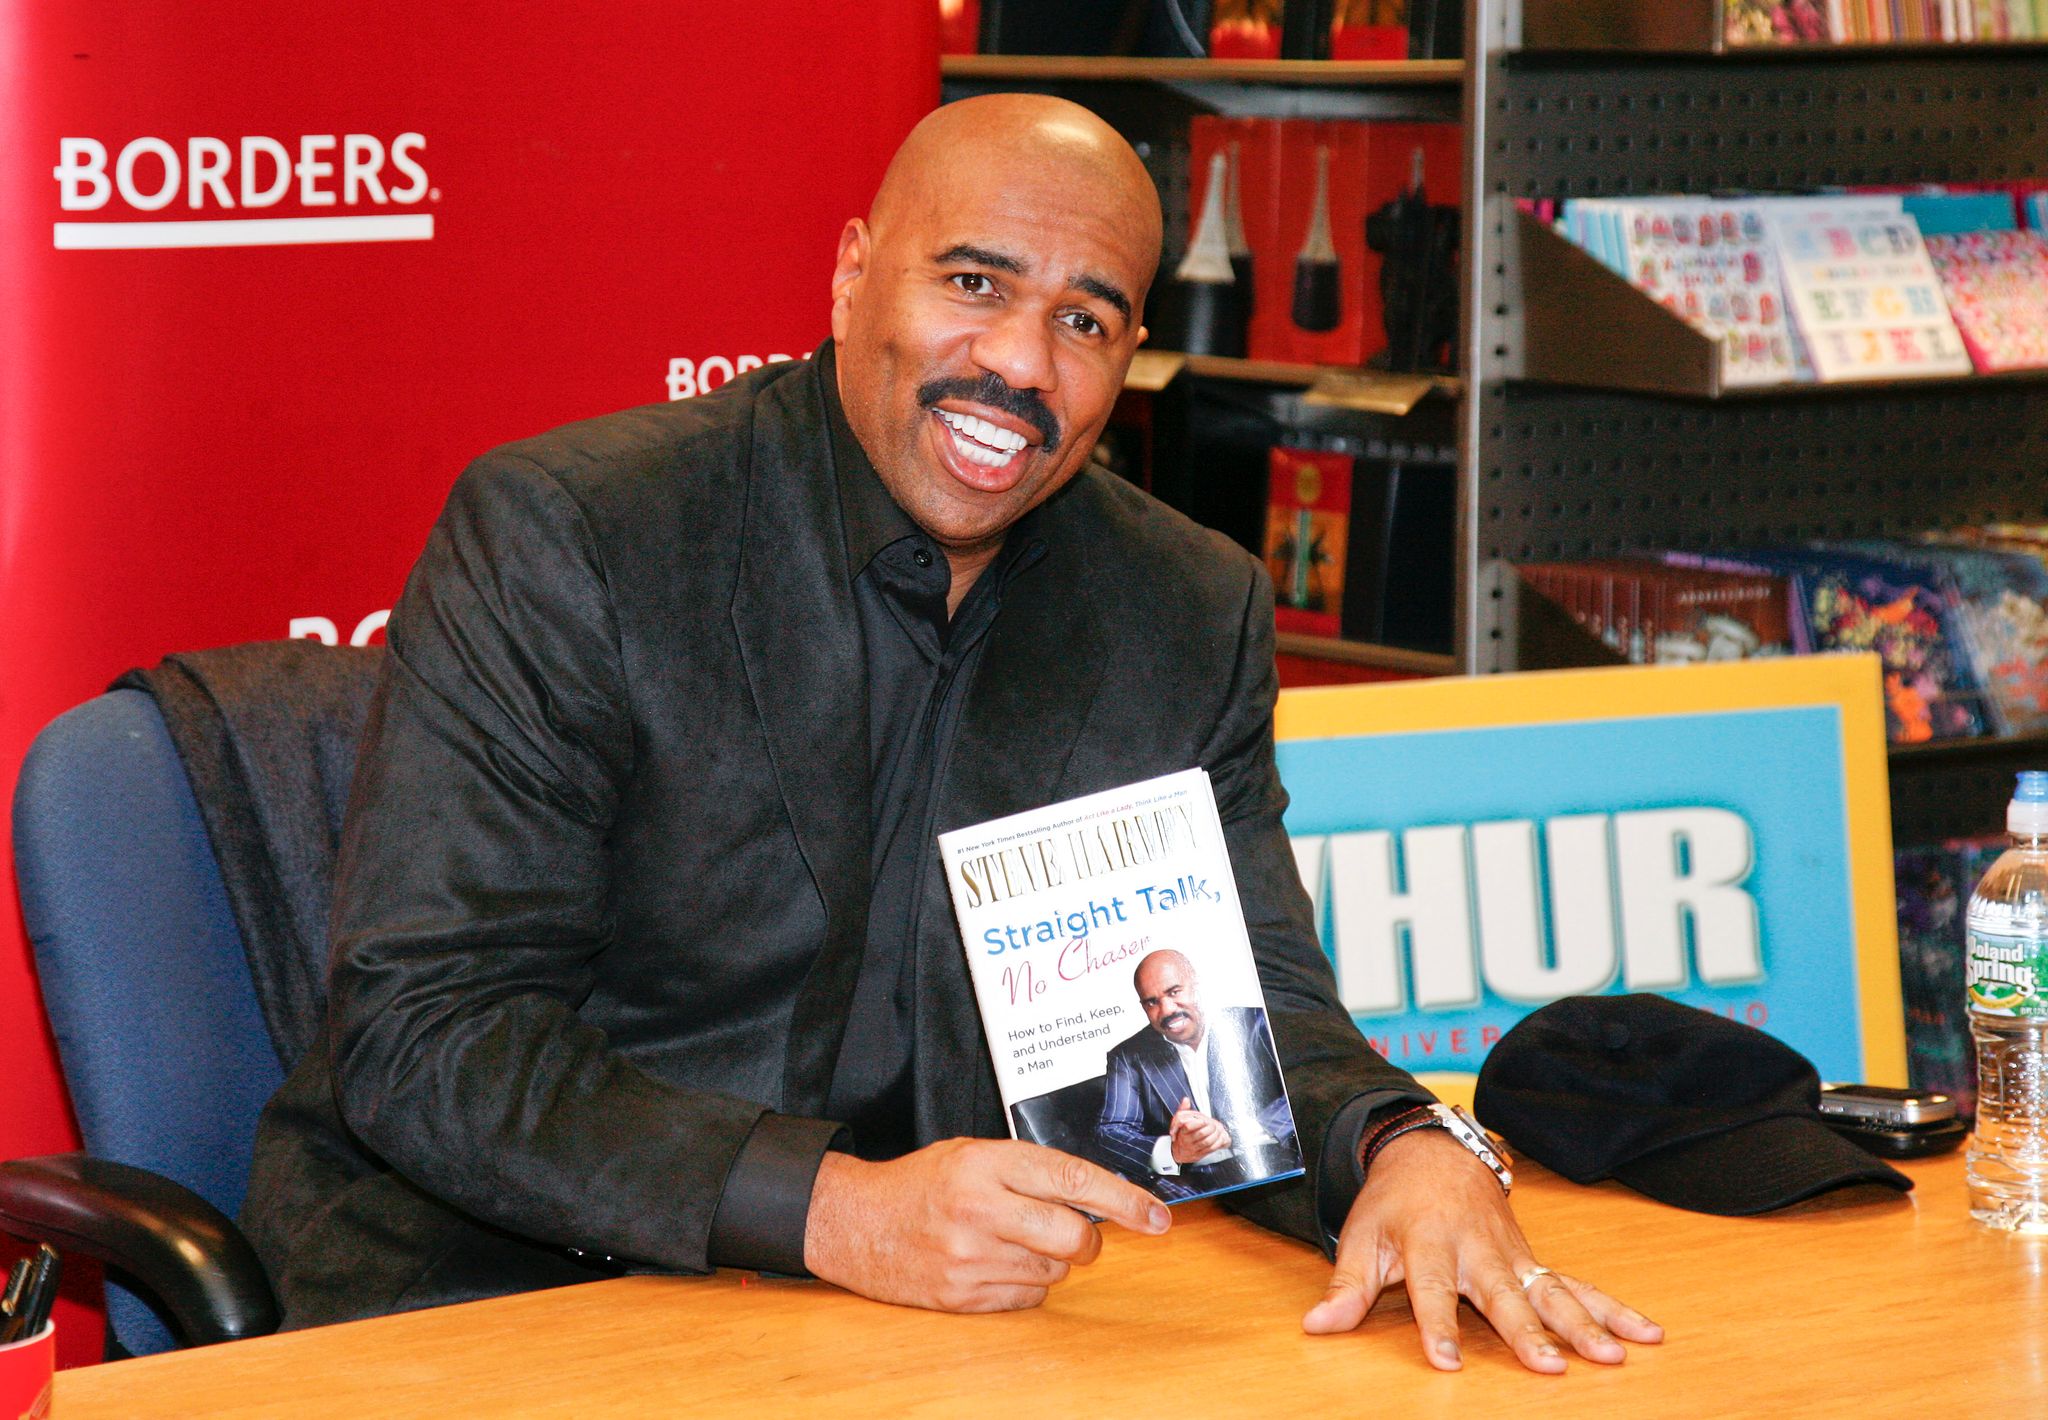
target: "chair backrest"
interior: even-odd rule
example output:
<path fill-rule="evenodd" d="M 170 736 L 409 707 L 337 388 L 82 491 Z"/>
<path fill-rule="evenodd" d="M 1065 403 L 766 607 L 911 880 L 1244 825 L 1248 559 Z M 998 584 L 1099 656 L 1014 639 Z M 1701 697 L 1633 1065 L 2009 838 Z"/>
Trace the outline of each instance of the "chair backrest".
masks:
<path fill-rule="evenodd" d="M 23 765 L 15 799 L 14 854 L 24 920 L 33 944 L 43 996 L 87 1152 L 152 1170 L 190 1187 L 232 1218 L 243 1203 L 257 1115 L 281 1082 L 281 1068 L 254 991 L 246 955 L 190 785 L 152 696 L 119 689 L 58 717 L 37 737 Z M 119 1344 L 134 1355 L 172 1348 L 174 1339 L 147 1304 L 110 1279 L 108 1322 Z"/>

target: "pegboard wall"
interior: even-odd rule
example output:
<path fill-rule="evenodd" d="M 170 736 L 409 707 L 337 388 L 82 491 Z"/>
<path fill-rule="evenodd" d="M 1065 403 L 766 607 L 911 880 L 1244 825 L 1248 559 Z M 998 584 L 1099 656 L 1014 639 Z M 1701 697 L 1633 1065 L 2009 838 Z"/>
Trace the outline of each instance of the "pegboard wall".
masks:
<path fill-rule="evenodd" d="M 2048 385 L 1993 383 L 1817 393 L 1705 402 L 1490 383 L 1481 391 L 1481 458 L 1473 474 L 1479 556 L 1517 561 L 1597 557 L 1650 548 L 1733 549 L 1774 540 L 1904 534 L 1995 518 L 2048 517 Z"/>
<path fill-rule="evenodd" d="M 1952 46 L 1940 53 L 1780 52 L 1769 57 L 1539 55 L 1508 50 L 1501 0 L 1478 0 L 1471 33 L 1491 37 L 1467 97 L 1474 170 L 1468 174 L 1468 334 L 1474 390 L 1465 414 L 1464 662 L 1475 671 L 1514 669 L 1510 596 L 1500 596 L 1500 563 L 1602 556 L 1651 548 L 1730 549 L 1777 540 L 1905 534 L 1990 518 L 2048 517 L 2048 381 L 1979 381 L 1686 400 L 1510 381 L 1519 364 L 1519 284 L 1508 234 L 1515 200 L 2048 177 L 2048 51 Z"/>
<path fill-rule="evenodd" d="M 2048 56 L 1953 47 L 1938 58 L 1781 58 L 1747 62 L 1706 56 L 1658 61 L 1612 57 L 1595 63 L 1565 63 L 1518 55 L 1496 56 L 1489 86 L 1484 162 L 1489 190 L 1515 197 L 1583 197 L 1945 181 L 1998 181 L 2042 176 L 2048 153 Z"/>

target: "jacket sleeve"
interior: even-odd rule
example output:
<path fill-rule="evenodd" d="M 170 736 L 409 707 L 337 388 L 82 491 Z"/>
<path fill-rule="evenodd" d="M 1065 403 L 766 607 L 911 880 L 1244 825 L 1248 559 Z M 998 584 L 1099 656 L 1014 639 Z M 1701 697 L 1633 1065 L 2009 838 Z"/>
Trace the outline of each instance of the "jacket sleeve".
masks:
<path fill-rule="evenodd" d="M 1374 1104 L 1405 1098 L 1427 1103 L 1433 1096 L 1371 1049 L 1339 1001 L 1331 966 L 1315 934 L 1313 915 L 1281 818 L 1288 801 L 1279 779 L 1273 750 L 1273 712 L 1279 690 L 1273 639 L 1274 599 L 1264 568 L 1252 565 L 1230 696 L 1201 760 L 1211 776 L 1275 1042 L 1294 1113 L 1306 1176 L 1300 1180 L 1225 1196 L 1225 1205 L 1269 1227 L 1330 1249 L 1330 1211 L 1340 1219 L 1357 1187 L 1355 1178 L 1329 1178 L 1335 1189 L 1325 1192 L 1325 1174 L 1356 1144 L 1356 1124 L 1350 1140 L 1332 1138 L 1331 1125 L 1345 1106 L 1368 1095 Z M 1344 1111 L 1347 1122 L 1363 1119 L 1364 1110 Z"/>
<path fill-rule="evenodd" d="M 1097 1125 L 1097 1146 L 1108 1156 L 1115 1160 L 1120 1170 L 1133 1177 L 1148 1178 L 1152 1175 L 1151 1155 L 1154 1139 L 1143 1129 L 1143 1109 L 1137 1068 L 1126 1051 L 1114 1050 L 1109 1053 L 1103 1103 Z"/>
<path fill-rule="evenodd" d="M 731 1166 L 765 1116 L 762 1105 L 715 1092 L 674 1087 L 635 1067 L 578 1015 L 612 931 L 607 837 L 635 760 L 632 717 L 606 575 L 577 503 L 556 479 L 529 461 L 500 452 L 477 462 L 458 481 L 389 625 L 390 664 L 363 743 L 339 857 L 332 938 L 329 1013 L 337 1103 L 350 1129 L 394 1170 L 475 1218 L 530 1238 L 682 1269 L 703 1270 L 715 1212 Z M 819 1152 L 835 1126 L 768 1115 L 765 1129 L 815 1133 Z"/>

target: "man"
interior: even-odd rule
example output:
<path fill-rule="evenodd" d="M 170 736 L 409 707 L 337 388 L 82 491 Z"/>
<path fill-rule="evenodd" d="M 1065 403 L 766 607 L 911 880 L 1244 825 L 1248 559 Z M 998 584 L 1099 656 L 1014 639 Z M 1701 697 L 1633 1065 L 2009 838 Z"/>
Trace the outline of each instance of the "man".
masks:
<path fill-rule="evenodd" d="M 1047 99 L 999 96 L 942 108 L 917 127 L 837 249 L 829 342 L 812 361 L 764 369 L 707 397 L 576 424 L 484 456 L 459 479 L 391 622 L 389 668 L 365 733 L 337 870 L 327 1025 L 261 1122 L 246 1222 L 294 1325 L 569 1282 L 614 1268 L 800 1270 L 876 1299 L 961 1311 L 1029 1306 L 1100 1245 L 1081 1209 L 1143 1232 L 1165 1230 L 1167 1212 L 1133 1185 L 1068 1155 L 1009 1140 L 932 840 L 936 832 L 1201 763 L 1211 772 L 1311 1175 L 1246 1207 L 1319 1241 L 1341 1225 L 1336 1284 L 1304 1322 L 1312 1331 L 1355 1327 L 1382 1284 L 1406 1276 L 1433 1363 L 1452 1367 L 1461 1287 L 1539 1370 L 1563 1366 L 1541 1322 L 1599 1360 L 1649 1325 L 1588 1287 L 1515 1275 L 1534 1264 L 1491 1176 L 1441 1130 L 1395 1139 L 1357 1193 L 1356 1139 L 1374 1109 L 1419 1095 L 1370 1051 L 1337 1004 L 1284 833 L 1272 749 L 1272 590 L 1249 557 L 1085 464 L 1135 349 L 1161 234 L 1158 201 L 1134 152 L 1085 110 Z"/>
<path fill-rule="evenodd" d="M 1227 1007 L 1208 1013 L 1200 1003 L 1198 974 L 1183 952 L 1162 948 L 1141 959 L 1132 980 L 1148 1025 L 1110 1050 L 1096 1144 L 1120 1172 L 1161 1197 L 1176 1200 L 1249 1184 L 1300 1167 L 1294 1125 L 1264 1010 L 1253 1007 Z"/>

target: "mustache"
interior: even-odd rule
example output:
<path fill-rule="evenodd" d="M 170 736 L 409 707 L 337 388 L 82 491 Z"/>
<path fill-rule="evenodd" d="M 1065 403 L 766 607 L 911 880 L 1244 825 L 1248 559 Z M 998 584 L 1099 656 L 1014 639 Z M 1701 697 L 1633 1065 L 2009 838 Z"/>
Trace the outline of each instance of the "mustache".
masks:
<path fill-rule="evenodd" d="M 1190 1013 L 1184 1010 L 1177 1010 L 1161 1018 L 1159 1024 L 1161 1028 L 1173 1026 L 1188 1021 L 1192 1018 Z"/>
<path fill-rule="evenodd" d="M 948 398 L 974 401 L 1012 415 L 1030 424 L 1041 437 L 1045 451 L 1050 452 L 1059 445 L 1061 434 L 1059 420 L 1036 392 L 1012 388 L 998 375 L 991 371 L 978 378 L 955 377 L 930 380 L 916 390 L 918 404 L 929 409 Z"/>

